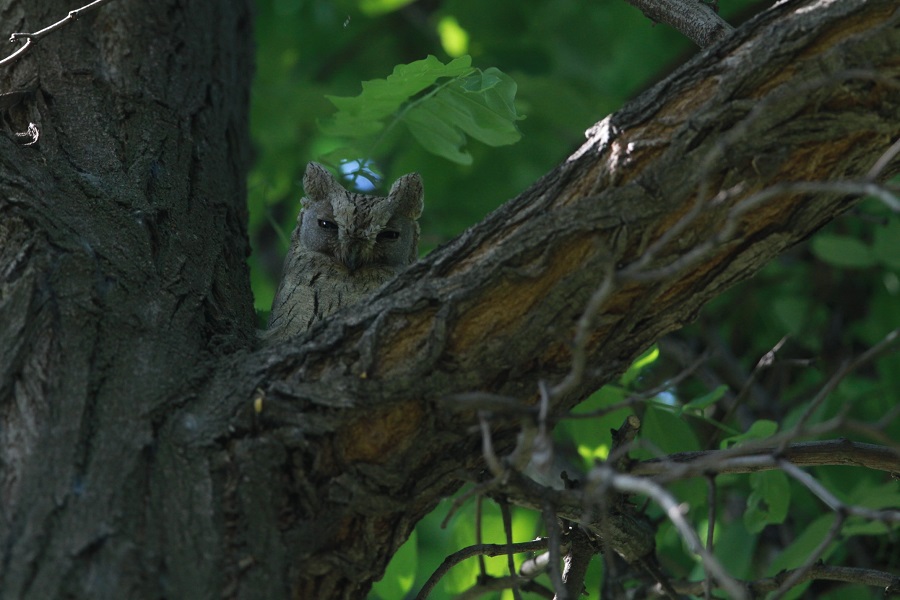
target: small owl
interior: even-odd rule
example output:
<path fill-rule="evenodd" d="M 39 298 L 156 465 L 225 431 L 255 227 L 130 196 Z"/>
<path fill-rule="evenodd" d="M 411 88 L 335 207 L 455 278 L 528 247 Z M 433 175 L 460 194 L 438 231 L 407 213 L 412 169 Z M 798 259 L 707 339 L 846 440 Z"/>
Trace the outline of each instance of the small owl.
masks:
<path fill-rule="evenodd" d="M 267 330 L 264 337 L 267 341 L 283 340 L 304 332 L 314 323 L 343 307 L 353 304 L 377 289 L 417 258 L 419 233 L 418 219 L 423 209 L 423 188 L 420 176 L 415 173 L 404 175 L 394 183 L 387 198 L 349 192 L 320 164 L 309 162 L 303 182 L 306 193 L 284 264 L 282 278 L 274 300 Z"/>

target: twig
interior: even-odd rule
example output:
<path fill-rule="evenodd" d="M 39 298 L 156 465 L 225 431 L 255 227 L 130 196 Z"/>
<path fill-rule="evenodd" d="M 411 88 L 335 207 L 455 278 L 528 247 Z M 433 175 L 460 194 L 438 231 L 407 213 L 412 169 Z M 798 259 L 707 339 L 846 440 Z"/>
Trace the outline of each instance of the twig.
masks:
<path fill-rule="evenodd" d="M 512 593 L 515 600 L 522 600 L 521 592 L 517 583 L 516 578 L 517 574 L 515 565 L 513 547 L 513 537 L 511 513 L 508 502 L 504 501 L 500 505 L 502 519 L 507 548 L 507 561 L 509 574 L 513 582 Z"/>
<path fill-rule="evenodd" d="M 703 566 L 729 594 L 731 598 L 748 599 L 747 590 L 729 575 L 717 558 L 705 549 L 694 530 L 687 522 L 682 513 L 682 508 L 671 494 L 657 484 L 650 480 L 623 474 L 617 474 L 609 466 L 600 466 L 591 471 L 588 478 L 594 483 L 603 486 L 608 485 L 620 492 L 631 494 L 639 494 L 649 497 L 661 507 L 666 515 L 680 533 L 682 538 L 692 551 L 701 557 Z"/>
<path fill-rule="evenodd" d="M 416 596 L 416 600 L 425 600 L 442 577 L 454 566 L 465 560 L 474 556 L 496 556 L 505 555 L 510 552 L 519 553 L 546 550 L 549 542 L 545 539 L 538 539 L 532 541 L 513 544 L 483 544 L 470 546 L 462 549 L 448 556 L 433 574 L 429 578 Z"/>
<path fill-rule="evenodd" d="M 795 582 L 797 584 L 813 580 L 835 581 L 865 585 L 884 589 L 887 594 L 895 594 L 900 593 L 900 577 L 881 571 L 860 568 L 831 566 L 819 564 L 813 564 L 810 568 L 803 571 Z M 754 595 L 759 596 L 765 593 L 774 591 L 788 578 L 797 573 L 800 569 L 782 571 L 776 576 L 753 581 L 741 581 Z M 678 593 L 696 595 L 703 593 L 704 581 L 693 581 L 691 582 L 676 582 L 672 584 Z M 655 589 L 636 590 L 636 597 L 642 597 L 653 595 L 658 596 L 662 594 Z"/>
<path fill-rule="evenodd" d="M 834 522 L 824 538 L 810 554 L 803 564 L 784 580 L 770 597 L 773 600 L 780 598 L 791 588 L 796 585 L 805 572 L 811 568 L 816 563 L 839 534 L 846 519 L 845 513 L 838 511 Z"/>
<path fill-rule="evenodd" d="M 560 570 L 560 551 L 562 537 L 559 524 L 559 519 L 552 503 L 545 501 L 542 513 L 545 528 L 547 532 L 550 543 L 548 553 L 549 557 L 548 564 L 550 573 L 549 574 L 555 593 L 557 600 L 565 598 L 566 592 L 563 582 L 563 575 Z"/>
<path fill-rule="evenodd" d="M 779 453 L 776 447 L 741 447 L 725 450 L 687 452 L 670 455 L 659 459 L 652 459 L 631 465 L 630 475 L 653 476 L 665 475 L 666 481 L 707 475 L 711 473 L 721 474 L 748 473 L 780 468 L 779 457 L 801 466 L 849 465 L 890 472 L 900 472 L 900 452 L 888 447 L 840 439 L 823 441 L 797 443 L 787 446 Z"/>
<path fill-rule="evenodd" d="M 611 292 L 616 278 L 613 265 L 607 263 L 602 282 L 598 288 L 593 292 L 577 322 L 572 351 L 572 364 L 569 371 L 562 381 L 551 389 L 551 398 L 557 399 L 573 391 L 582 380 L 587 360 L 586 347 L 592 333 L 594 320 Z"/>
<path fill-rule="evenodd" d="M 709 553 L 713 554 L 714 544 L 714 537 L 717 507 L 717 492 L 715 476 L 711 475 L 707 477 L 707 501 L 708 507 L 706 548 Z M 704 580 L 705 584 L 704 595 L 705 600 L 711 600 L 713 587 L 709 571 L 706 571 Z"/>
<path fill-rule="evenodd" d="M 875 180 L 887 166 L 900 152 L 900 139 L 898 139 L 885 151 L 873 165 L 869 172 L 867 174 L 867 179 Z"/>
<path fill-rule="evenodd" d="M 813 477 L 787 460 L 779 460 L 779 467 L 802 484 L 835 512 L 844 515 L 852 515 L 875 521 L 892 522 L 900 523 L 900 510 L 875 510 L 857 506 L 847 505 L 842 502 Z"/>
<path fill-rule="evenodd" d="M 900 338 L 900 327 L 888 333 L 884 338 L 851 361 L 844 364 L 825 384 L 809 404 L 793 429 L 798 433 L 802 433 L 804 427 L 814 413 L 838 384 L 850 373 L 879 354 Z"/>
<path fill-rule="evenodd" d="M 9 40 L 12 44 L 24 39 L 24 44 L 12 54 L 4 59 L 0 60 L 0 66 L 5 66 L 14 62 L 23 55 L 38 41 L 42 38 L 78 19 L 82 14 L 98 8 L 112 1 L 113 0 L 94 0 L 94 1 L 80 8 L 70 11 L 67 16 L 55 23 L 45 28 L 33 33 L 24 33 L 20 32 L 11 34 Z"/>
<path fill-rule="evenodd" d="M 565 559 L 565 567 L 563 575 L 566 595 L 557 594 L 556 600 L 577 599 L 581 597 L 584 586 L 584 581 L 590 561 L 596 552 L 585 532 L 576 526 L 570 532 L 571 548 Z"/>

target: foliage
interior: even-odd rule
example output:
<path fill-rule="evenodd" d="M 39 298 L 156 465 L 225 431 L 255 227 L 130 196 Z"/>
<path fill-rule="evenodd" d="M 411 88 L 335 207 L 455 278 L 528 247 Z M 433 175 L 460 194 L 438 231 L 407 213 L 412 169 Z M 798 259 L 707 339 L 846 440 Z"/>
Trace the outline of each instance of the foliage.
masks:
<path fill-rule="evenodd" d="M 446 65 L 430 54 L 426 59 L 395 67 L 393 73 L 385 79 L 362 82 L 363 93 L 349 98 L 328 96 L 339 111 L 320 126 L 325 135 L 348 139 L 348 143 L 328 154 L 326 160 L 335 164 L 362 159 L 364 163 L 377 153 L 385 153 L 379 144 L 396 123 L 403 123 L 413 137 L 424 149 L 458 164 L 469 165 L 472 161 L 472 155 L 464 150 L 467 135 L 491 146 L 497 146 L 515 143 L 521 137 L 515 125 L 517 118 L 514 102 L 516 87 L 511 78 L 493 67 L 483 71 L 471 67 L 471 59 L 468 55 L 457 58 Z"/>
<path fill-rule="evenodd" d="M 307 160 L 365 159 L 389 182 L 404 172 L 419 171 L 426 181 L 423 252 L 441 244 L 520 191 L 578 147 L 584 131 L 694 50 L 676 32 L 652 25 L 625 2 L 589 3 L 575 0 L 473 3 L 453 0 L 443 2 L 258 0 L 259 68 L 253 95 L 253 129 L 259 158 L 250 180 L 253 285 L 258 309 L 268 309 L 302 191 L 299 182 Z M 900 323 L 900 218 L 873 199 L 766 269 L 761 275 L 710 303 L 697 322 L 642 356 L 617 384 L 599 390 L 556 427 L 557 460 L 573 478 L 610 455 L 611 434 L 633 412 L 643 420 L 635 459 L 687 451 L 733 447 L 769 437 L 796 424 L 812 399 L 843 363 L 874 345 Z M 825 538 L 835 518 L 807 488 L 778 470 L 747 475 L 720 475 L 715 481 L 721 508 L 714 517 L 715 553 L 733 576 L 750 580 L 800 565 Z M 451 507 L 450 499 L 426 519 L 398 553 L 372 597 L 397 598 L 417 590 L 448 553 L 476 541 L 474 500 L 455 510 L 446 530 L 440 526 Z M 814 413 L 813 424 L 840 416 L 846 421 L 874 423 L 896 408 L 900 385 L 900 357 L 895 346 L 843 378 Z M 898 572 L 900 556 L 883 535 L 894 526 L 853 517 L 821 557 L 836 564 L 873 565 Z M 897 483 L 863 469 L 818 466 L 811 473 L 845 503 L 876 508 L 900 505 Z M 703 579 L 701 567 L 659 507 L 649 502 L 648 513 L 660 523 L 656 540 L 664 566 L 675 578 Z M 710 526 L 707 487 L 702 478 L 671 484 L 670 491 L 690 508 L 691 523 L 703 537 Z M 451 598 L 474 584 L 478 576 L 476 559 L 455 567 L 431 597 Z M 791 598 L 810 590 L 818 598 L 865 597 L 869 588 L 807 582 L 789 593 Z M 546 534 L 534 512 L 513 510 L 516 541 Z M 862 436 L 843 426 L 820 437 L 843 435 L 877 443 L 900 439 L 900 419 L 894 418 L 880 432 L 882 438 Z M 505 542 L 498 510 L 485 504 L 481 530 L 485 542 Z M 666 384 L 709 348 L 717 349 L 694 376 Z M 586 583 L 595 599 L 603 574 L 596 560 Z M 488 559 L 487 572 L 498 577 L 506 573 L 506 559 Z M 753 2 L 721 2 L 726 19 Z"/>

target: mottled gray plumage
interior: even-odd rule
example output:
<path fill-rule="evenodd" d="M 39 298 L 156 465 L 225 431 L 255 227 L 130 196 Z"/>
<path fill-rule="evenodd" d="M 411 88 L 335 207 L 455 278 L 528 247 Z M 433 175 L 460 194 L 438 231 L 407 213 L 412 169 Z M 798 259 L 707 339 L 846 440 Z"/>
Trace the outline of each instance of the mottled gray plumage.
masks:
<path fill-rule="evenodd" d="M 322 165 L 310 162 L 307 167 L 303 182 L 306 193 L 284 265 L 282 278 L 274 300 L 265 338 L 269 341 L 285 339 L 306 331 L 314 323 L 341 308 L 355 303 L 378 288 L 416 259 L 418 250 L 419 226 L 417 221 L 423 209 L 423 189 L 420 177 L 415 173 L 404 175 L 394 183 L 387 198 L 347 192 Z"/>

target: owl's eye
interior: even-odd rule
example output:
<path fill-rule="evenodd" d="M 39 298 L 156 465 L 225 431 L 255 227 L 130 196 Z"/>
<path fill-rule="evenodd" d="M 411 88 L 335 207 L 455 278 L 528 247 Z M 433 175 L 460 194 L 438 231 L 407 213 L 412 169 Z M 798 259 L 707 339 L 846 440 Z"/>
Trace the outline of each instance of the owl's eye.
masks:
<path fill-rule="evenodd" d="M 399 238 L 401 234 L 397 231 L 391 230 L 387 230 L 380 232 L 377 236 L 377 240 L 381 241 L 390 240 L 395 240 Z"/>
<path fill-rule="evenodd" d="M 335 223 L 327 220 L 319 219 L 318 222 L 319 227 L 328 230 L 337 230 L 339 226 Z"/>

